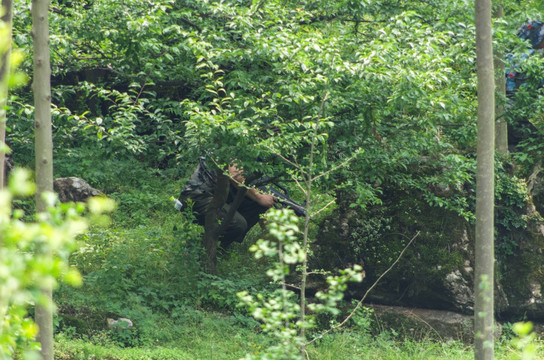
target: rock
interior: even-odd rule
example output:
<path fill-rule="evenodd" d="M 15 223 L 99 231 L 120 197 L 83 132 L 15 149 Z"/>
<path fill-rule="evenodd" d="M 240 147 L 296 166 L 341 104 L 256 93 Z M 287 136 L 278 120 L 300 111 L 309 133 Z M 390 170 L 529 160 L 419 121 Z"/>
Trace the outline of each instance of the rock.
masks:
<path fill-rule="evenodd" d="M 349 264 L 364 264 L 366 278 L 362 284 L 350 285 L 347 296 L 358 300 L 392 264 L 412 237 L 419 231 L 419 235 L 399 261 L 379 282 L 368 295 L 365 301 L 383 305 L 450 311 L 471 316 L 474 310 L 474 257 L 475 235 L 474 224 L 444 207 L 431 206 L 422 194 L 415 192 L 408 193 L 395 189 L 394 185 L 383 186 L 382 204 L 369 207 L 356 213 L 350 205 L 354 195 L 339 193 L 337 200 L 338 208 L 320 223 L 310 264 L 312 268 L 335 272 Z M 544 222 L 530 195 L 524 206 L 503 204 L 498 210 L 500 220 L 508 220 L 514 223 L 496 222 L 497 270 L 495 280 L 495 308 L 498 319 L 504 321 L 515 321 L 522 318 L 535 322 L 544 322 L 544 232 Z M 526 223 L 516 223 L 517 219 L 527 219 Z"/>
<path fill-rule="evenodd" d="M 458 269 L 456 269 L 445 276 L 445 285 L 447 289 L 452 296 L 452 301 L 454 308 L 461 309 L 465 309 L 469 311 L 473 311 L 474 302 L 474 298 L 473 289 L 471 285 L 468 281 Z"/>
<path fill-rule="evenodd" d="M 345 264 L 365 264 L 366 278 L 363 284 L 350 286 L 349 296 L 360 298 L 368 289 L 391 265 L 414 235 L 421 229 L 419 235 L 397 263 L 369 294 L 367 301 L 384 305 L 412 307 L 452 311 L 468 315 L 473 313 L 473 254 L 474 240 L 473 231 L 466 221 L 455 214 L 444 209 L 433 209 L 420 199 L 413 197 L 398 205 L 394 204 L 401 195 L 391 194 L 392 201 L 385 207 L 370 208 L 364 213 L 353 213 L 352 209 L 343 203 L 347 200 L 339 199 L 339 206 L 332 215 L 321 224 L 311 264 L 312 268 L 334 271 L 343 268 Z"/>
<path fill-rule="evenodd" d="M 58 194 L 60 202 L 84 202 L 90 197 L 103 195 L 102 192 L 92 187 L 84 180 L 80 178 L 76 177 L 68 177 L 66 178 L 59 178 L 55 179 L 54 184 L 54 191 Z"/>
<path fill-rule="evenodd" d="M 111 329 L 130 329 L 133 327 L 133 323 L 130 319 L 124 318 L 120 318 L 116 320 L 111 318 L 107 318 L 108 328 Z"/>
<path fill-rule="evenodd" d="M 372 309 L 375 315 L 375 319 L 380 323 L 380 328 L 385 329 L 392 329 L 399 333 L 410 337 L 421 338 L 437 338 L 443 341 L 454 341 L 471 342 L 473 339 L 473 316 L 447 311 L 411 308 L 377 305 L 365 305 L 365 307 Z"/>
<path fill-rule="evenodd" d="M 525 213 L 529 221 L 526 229 L 522 232 L 514 234 L 519 243 L 519 247 L 515 253 L 507 259 L 507 263 L 502 272 L 504 291 L 508 296 L 508 306 L 503 309 L 505 316 L 514 317 L 525 317 L 529 320 L 544 321 L 544 297 L 543 295 L 544 275 L 542 270 L 544 261 L 544 225 L 540 214 L 533 203 L 530 199 L 526 206 Z"/>

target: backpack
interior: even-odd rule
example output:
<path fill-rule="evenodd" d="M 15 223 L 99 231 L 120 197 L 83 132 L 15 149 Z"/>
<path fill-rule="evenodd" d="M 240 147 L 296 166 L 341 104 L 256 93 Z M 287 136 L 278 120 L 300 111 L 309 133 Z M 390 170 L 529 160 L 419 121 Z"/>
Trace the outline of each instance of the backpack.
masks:
<path fill-rule="evenodd" d="M 505 74 L 506 90 L 507 96 L 511 96 L 517 88 L 524 85 L 527 79 L 526 74 L 522 73 L 520 64 L 535 52 L 534 49 L 544 44 L 544 22 L 537 20 L 530 20 L 518 29 L 517 36 L 524 40 L 529 40 L 532 48 L 526 53 L 519 56 L 515 56 L 511 54 L 506 55 L 505 60 Z"/>
<path fill-rule="evenodd" d="M 520 38 L 525 40 L 529 40 L 532 48 L 534 49 L 538 47 L 543 43 L 544 39 L 544 23 L 538 20 L 531 20 L 526 24 L 525 24 L 519 28 L 517 34 Z"/>
<path fill-rule="evenodd" d="M 515 90 L 524 85 L 527 79 L 526 73 L 521 72 L 521 68 L 520 64 L 530 56 L 535 51 L 531 49 L 528 53 L 522 55 L 517 57 L 512 54 L 507 54 L 505 58 L 505 70 L 506 92 L 508 96 L 513 94 Z"/>
<path fill-rule="evenodd" d="M 215 189 L 217 179 L 215 171 L 212 169 L 210 169 L 205 160 L 205 157 L 200 157 L 198 165 L 192 174 L 186 182 L 181 192 L 180 197 L 181 198 L 187 197 L 191 194 L 205 194 L 212 195 Z"/>

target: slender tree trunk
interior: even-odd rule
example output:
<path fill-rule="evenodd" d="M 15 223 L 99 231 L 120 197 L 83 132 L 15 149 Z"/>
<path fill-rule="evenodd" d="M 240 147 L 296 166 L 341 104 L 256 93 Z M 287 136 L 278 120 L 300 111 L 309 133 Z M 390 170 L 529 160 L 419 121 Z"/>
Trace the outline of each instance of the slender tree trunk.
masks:
<path fill-rule="evenodd" d="M 495 51 L 494 62 L 496 91 L 495 99 L 496 97 L 495 112 L 495 126 L 496 124 L 495 133 L 495 148 L 498 153 L 504 154 L 508 154 L 508 137 L 507 124 L 505 118 L 505 101 L 506 97 L 505 70 L 505 66 L 502 53 Z M 502 7 L 498 7 L 493 16 L 496 18 L 501 18 L 504 12 Z"/>
<path fill-rule="evenodd" d="M 5 53 L 0 53 L 0 147 L 5 140 L 5 129 L 6 113 L 4 109 L 7 103 L 8 92 L 9 65 L 10 61 L 11 41 L 12 0 L 2 0 L 2 6 L 6 12 L 5 14 L 0 20 L 8 25 L 9 33 L 9 44 Z M 9 305 L 8 299 L 0 298 L 0 319 L 4 319 Z M 1 178 L 0 181 L 0 188 L 3 188 L 4 184 L 4 174 L 5 168 L 4 164 L 5 154 L 0 148 L 0 163 L 2 166 L 0 173 Z M 0 337 L 2 336 L 3 328 L 4 327 L 0 326 Z M 0 239 L 0 249 L 3 245 L 3 239 Z M 0 293 L 2 290 L 0 287 Z"/>
<path fill-rule="evenodd" d="M 46 211 L 46 203 L 43 197 L 44 192 L 53 192 L 53 171 L 51 111 L 51 97 L 50 78 L 51 74 L 49 46 L 49 37 L 48 14 L 49 0 L 32 0 L 32 13 L 33 25 L 32 34 L 34 41 L 34 77 L 33 86 L 35 109 L 35 152 L 37 193 L 36 198 L 36 212 Z M 36 322 L 39 327 L 38 340 L 41 344 L 41 354 L 43 360 L 52 360 L 54 355 L 53 348 L 52 297 L 52 285 L 46 284 L 42 290 L 48 301 L 47 304 L 36 305 Z"/>
<path fill-rule="evenodd" d="M 5 108 L 7 106 L 8 94 L 8 84 L 9 76 L 12 35 L 11 36 L 12 22 L 12 10 L 13 0 L 2 0 L 2 7 L 5 13 L 0 20 L 7 25 L 8 31 L 9 44 L 5 53 L 1 54 L 0 63 L 0 147 L 4 146 L 5 142 L 6 126 L 6 120 L 7 118 Z M 5 181 L 5 153 L 4 149 L 0 148 L 0 189 L 4 187 Z"/>
<path fill-rule="evenodd" d="M 236 212 L 244 199 L 247 192 L 247 187 L 240 186 L 237 190 L 236 194 L 233 200 L 230 204 L 229 211 L 225 215 L 224 219 L 220 219 L 221 224 L 219 228 L 218 235 L 219 236 L 225 232 L 233 219 Z M 216 243 L 219 240 L 217 239 Z M 228 190 L 227 195 L 228 197 Z M 230 188 L 230 183 L 229 186 Z"/>
<path fill-rule="evenodd" d="M 318 116 L 318 120 L 315 122 L 311 139 L 308 169 L 305 180 L 305 190 L 306 200 L 305 204 L 306 210 L 306 215 L 304 223 L 303 236 L 303 248 L 306 255 L 304 258 L 301 268 L 300 299 L 300 322 L 303 323 L 306 321 L 306 290 L 308 278 L 308 256 L 311 244 L 309 237 L 310 214 L 312 185 L 313 183 L 313 174 L 312 170 L 314 165 L 314 157 L 318 131 L 318 121 L 324 116 L 325 103 L 328 97 L 328 92 L 326 91 L 323 95 Z M 305 326 L 300 329 L 300 335 L 305 341 L 306 333 Z M 306 352 L 306 348 L 304 344 L 301 349 L 302 356 L 304 356 Z"/>
<path fill-rule="evenodd" d="M 494 141 L 494 95 L 494 79 L 491 18 L 491 0 L 475 0 L 476 44 L 478 84 L 478 127 L 476 193 L 476 235 L 475 258 L 475 360 L 490 360 L 494 358 L 494 298 L 493 294 L 494 284 Z"/>
<path fill-rule="evenodd" d="M 303 323 L 306 321 L 306 290 L 308 278 L 308 257 L 310 245 L 309 232 L 310 218 L 309 211 L 311 203 L 312 179 L 312 174 L 311 170 L 313 165 L 313 158 L 315 143 L 315 133 L 311 143 L 310 158 L 307 177 L 305 180 L 306 204 L 306 215 L 304 220 L 303 237 L 303 248 L 306 255 L 304 258 L 301 268 L 300 297 L 300 322 Z M 305 340 L 306 336 L 306 328 L 301 326 L 300 333 L 301 338 Z M 303 357 L 306 350 L 304 345 L 301 349 Z M 315 127 L 317 128 L 317 123 Z"/>
<path fill-rule="evenodd" d="M 243 186 L 239 186 L 233 200 L 230 204 L 229 210 L 222 218 L 220 215 L 220 210 L 226 202 L 229 193 L 230 185 L 230 178 L 220 173 L 216 186 L 214 198 L 210 204 L 205 217 L 205 227 L 204 242 L 208 260 L 208 269 L 211 274 L 215 274 L 217 260 L 216 262 L 217 245 L 219 238 L 227 229 L 233 219 L 236 212 L 244 199 L 247 192 L 247 188 Z M 255 178 L 249 177 L 245 181 L 249 183 Z"/>
<path fill-rule="evenodd" d="M 215 275 L 217 261 L 216 259 L 218 239 L 221 231 L 219 211 L 226 202 L 228 195 L 230 179 L 219 171 L 217 173 L 217 181 L 213 199 L 210 204 L 206 212 L 205 219 L 205 224 L 204 243 L 207 255 L 208 263 L 208 272 Z"/>

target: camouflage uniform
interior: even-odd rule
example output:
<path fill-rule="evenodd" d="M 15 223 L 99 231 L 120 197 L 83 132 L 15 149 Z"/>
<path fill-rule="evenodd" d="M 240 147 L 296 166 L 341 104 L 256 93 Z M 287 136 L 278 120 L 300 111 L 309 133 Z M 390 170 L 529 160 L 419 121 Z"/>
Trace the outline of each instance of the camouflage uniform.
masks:
<path fill-rule="evenodd" d="M 528 40 L 530 47 L 526 52 L 519 54 L 507 54 L 505 58 L 506 82 L 506 93 L 509 98 L 513 96 L 516 90 L 522 86 L 524 86 L 528 79 L 527 74 L 522 72 L 522 64 L 530 57 L 534 55 L 543 57 L 544 41 L 544 23 L 538 20 L 530 20 L 519 28 L 517 32 L 518 37 L 524 40 Z M 544 87 L 544 79 L 539 83 L 539 87 Z"/>
<path fill-rule="evenodd" d="M 194 203 L 193 208 L 197 221 L 200 225 L 204 225 L 206 211 L 213 198 L 213 194 L 216 186 L 216 175 L 215 170 L 209 169 L 202 157 L 197 167 L 186 183 L 181 192 L 179 200 L 185 204 L 187 199 L 191 199 Z M 220 235 L 221 245 L 225 248 L 229 246 L 232 242 L 242 242 L 246 234 L 260 219 L 260 215 L 268 209 L 251 200 L 246 196 L 238 208 L 223 234 Z M 219 216 L 224 218 L 229 211 L 238 189 L 231 183 L 228 197 L 226 202 L 221 209 Z"/>

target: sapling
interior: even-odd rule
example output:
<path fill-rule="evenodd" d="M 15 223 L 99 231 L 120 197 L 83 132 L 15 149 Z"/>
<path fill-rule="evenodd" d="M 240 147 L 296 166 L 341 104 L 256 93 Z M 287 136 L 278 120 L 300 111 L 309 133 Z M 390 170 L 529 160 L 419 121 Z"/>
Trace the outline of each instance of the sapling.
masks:
<path fill-rule="evenodd" d="M 300 231 L 298 226 L 299 220 L 292 210 L 282 209 L 274 209 L 267 212 L 266 217 L 267 228 L 265 237 L 257 241 L 250 249 L 257 259 L 267 257 L 273 260 L 272 265 L 267 274 L 273 282 L 279 285 L 279 289 L 267 296 L 262 294 L 252 295 L 245 291 L 238 294 L 242 304 L 248 307 L 254 318 L 261 322 L 263 331 L 269 334 L 276 340 L 273 345 L 255 354 L 248 354 L 245 359 L 300 359 L 304 354 L 307 341 L 305 334 L 302 330 L 315 327 L 314 315 L 302 317 L 301 305 L 295 291 L 288 289 L 287 282 L 291 267 L 305 262 L 308 254 L 299 239 Z M 362 281 L 363 276 L 362 267 L 357 265 L 352 269 L 342 270 L 339 275 L 328 277 L 327 282 L 329 286 L 328 290 L 320 292 L 316 296 L 322 303 L 311 304 L 307 307 L 317 314 L 326 312 L 335 314 L 339 313 L 338 304 L 342 299 L 348 281 Z"/>
<path fill-rule="evenodd" d="M 47 205 L 47 210 L 37 215 L 34 221 L 23 220 L 26 214 L 20 209 L 13 208 L 13 199 L 23 199 L 33 194 L 37 187 L 29 180 L 30 172 L 16 168 L 11 175 L 7 189 L 0 190 L 0 264 L 0 316 L 3 320 L 0 324 L 0 359 L 11 359 L 16 355 L 25 357 L 38 349 L 40 345 L 35 342 L 38 328 L 27 312 L 32 305 L 40 304 L 48 307 L 51 300 L 39 291 L 44 282 L 54 287 L 58 278 L 72 285 L 80 284 L 82 279 L 78 271 L 68 265 L 68 257 L 75 248 L 75 237 L 85 231 L 91 219 L 102 219 L 101 213 L 113 211 L 114 207 L 113 199 L 90 199 L 87 207 L 83 204 L 58 204 L 54 193 L 45 193 L 44 199 Z M 87 208 L 90 219 L 83 217 Z"/>

